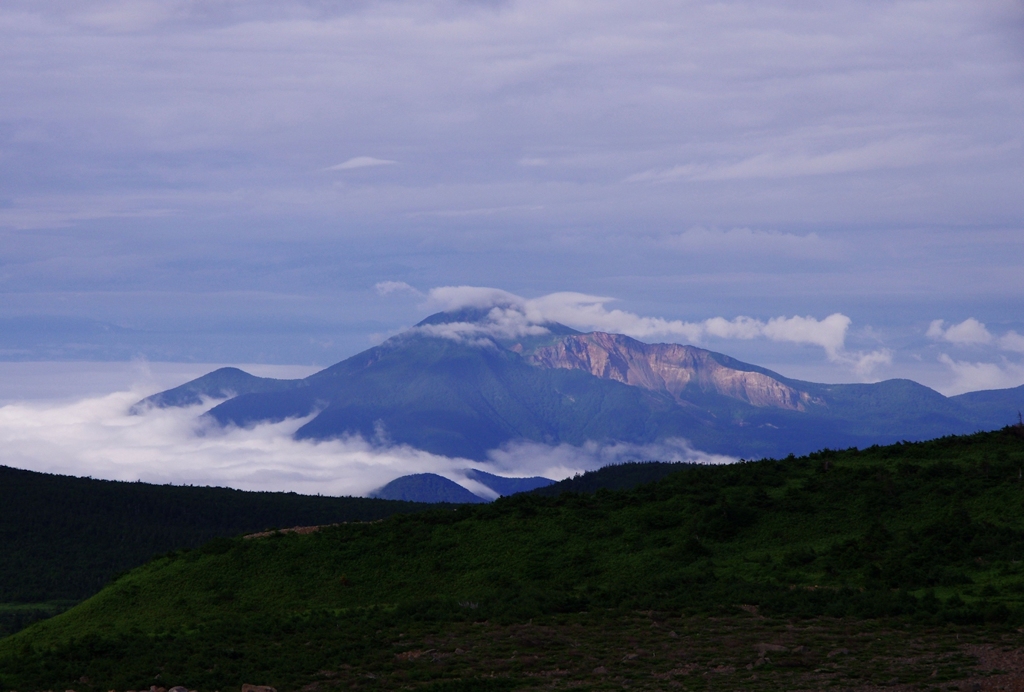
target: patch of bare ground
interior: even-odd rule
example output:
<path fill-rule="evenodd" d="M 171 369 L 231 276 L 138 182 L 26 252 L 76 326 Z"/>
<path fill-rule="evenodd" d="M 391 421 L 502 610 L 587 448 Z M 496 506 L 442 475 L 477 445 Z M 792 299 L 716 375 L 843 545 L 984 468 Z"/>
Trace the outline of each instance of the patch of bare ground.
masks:
<path fill-rule="evenodd" d="M 454 623 L 429 632 L 402 634 L 393 642 L 391 652 L 372 663 L 326 674 L 308 690 L 385 689 L 487 689 L 518 690 L 578 689 L 593 690 L 816 690 L 981 692 L 991 690 L 1024 690 L 1024 637 L 1019 633 L 994 633 L 981 628 L 932 627 L 864 620 L 820 619 L 788 621 L 742 613 L 734 617 L 687 617 L 666 613 L 646 612 L 621 615 L 594 613 L 550 617 L 523 624 Z M 466 686 L 472 680 L 485 687 Z"/>
<path fill-rule="evenodd" d="M 243 536 L 244 539 L 256 539 L 265 538 L 277 535 L 286 534 L 295 534 L 304 535 L 314 533 L 326 527 L 338 526 L 340 524 L 336 524 L 323 525 L 301 526 L 266 531 L 249 534 Z"/>
<path fill-rule="evenodd" d="M 701 617 L 651 611 L 628 613 L 591 612 L 538 618 L 525 623 L 468 622 L 423 624 L 422 629 L 390 632 L 359 664 L 332 666 L 289 687 L 278 685 L 282 692 L 332 692 L 359 689 L 437 692 L 539 690 L 761 690 L 849 690 L 861 692 L 1024 692 L 1024 634 L 1017 631 L 994 631 L 981 627 L 930 626 L 872 620 L 830 619 L 788 620 L 764 617 L 739 608 L 735 616 Z"/>

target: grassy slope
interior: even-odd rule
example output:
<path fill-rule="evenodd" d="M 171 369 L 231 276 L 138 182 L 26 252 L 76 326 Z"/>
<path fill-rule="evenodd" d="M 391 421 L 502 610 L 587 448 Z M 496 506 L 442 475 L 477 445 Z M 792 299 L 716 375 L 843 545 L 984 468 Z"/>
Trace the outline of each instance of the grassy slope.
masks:
<path fill-rule="evenodd" d="M 360 498 L 311 497 L 288 493 L 254 493 L 221 488 L 172 486 L 106 481 L 24 471 L 0 466 L 0 636 L 96 593 L 116 575 L 169 551 L 197 547 L 213 538 L 281 527 L 379 519 L 393 514 L 423 509 L 425 505 Z"/>
<path fill-rule="evenodd" d="M 366 524 L 349 524 L 306 535 L 287 535 L 255 540 L 221 540 L 141 566 L 77 608 L 0 642 L 0 686 L 24 689 L 70 683 L 83 675 L 103 689 L 142 685 L 160 671 L 198 689 L 226 689 L 256 675 L 289 688 L 307 683 L 320 670 L 394 659 L 393 640 L 430 622 L 524 622 L 533 617 L 613 609 L 735 614 L 737 604 L 757 605 L 762 613 L 804 616 L 898 616 L 918 623 L 1024 623 L 1024 482 L 1024 440 L 1018 430 L 1005 431 L 859 451 L 823 452 L 805 458 L 745 463 L 727 467 L 687 467 L 657 483 L 632 490 L 550 498 L 520 495 L 485 506 L 430 511 Z"/>

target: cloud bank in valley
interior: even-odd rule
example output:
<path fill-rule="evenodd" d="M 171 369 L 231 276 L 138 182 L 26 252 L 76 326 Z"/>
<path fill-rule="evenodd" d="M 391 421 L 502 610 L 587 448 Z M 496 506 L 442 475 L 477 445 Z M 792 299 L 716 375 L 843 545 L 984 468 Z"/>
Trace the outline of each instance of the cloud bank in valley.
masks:
<path fill-rule="evenodd" d="M 115 480 L 220 486 L 249 490 L 290 491 L 309 494 L 364 495 L 401 475 L 430 472 L 442 475 L 486 496 L 488 491 L 464 477 L 470 467 L 505 476 L 544 476 L 556 480 L 612 463 L 646 459 L 681 460 L 705 463 L 728 463 L 734 459 L 698 452 L 680 440 L 645 446 L 619 445 L 548 446 L 532 443 L 515 444 L 493 451 L 489 463 L 439 456 L 406 446 L 387 445 L 357 437 L 319 442 L 293 440 L 291 434 L 308 419 L 293 419 L 246 429 L 216 427 L 198 418 L 208 405 L 185 408 L 149 409 L 141 415 L 129 415 L 128 408 L 152 390 L 136 388 L 73 401 L 14 403 L 0 407 L 0 446 L 4 451 L 3 464 L 22 469 Z"/>

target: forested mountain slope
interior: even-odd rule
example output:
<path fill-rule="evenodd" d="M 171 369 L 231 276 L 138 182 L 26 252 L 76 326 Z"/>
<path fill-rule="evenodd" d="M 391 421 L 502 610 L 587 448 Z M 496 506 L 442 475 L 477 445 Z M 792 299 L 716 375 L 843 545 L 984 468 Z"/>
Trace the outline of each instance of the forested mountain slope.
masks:
<path fill-rule="evenodd" d="M 24 622 L 85 598 L 99 591 L 111 578 L 168 551 L 198 547 L 213 538 L 291 526 L 377 520 L 396 513 L 416 511 L 424 505 L 363 498 L 304 496 L 291 493 L 246 492 L 224 488 L 158 485 L 109 481 L 46 474 L 0 466 L 0 635 Z"/>

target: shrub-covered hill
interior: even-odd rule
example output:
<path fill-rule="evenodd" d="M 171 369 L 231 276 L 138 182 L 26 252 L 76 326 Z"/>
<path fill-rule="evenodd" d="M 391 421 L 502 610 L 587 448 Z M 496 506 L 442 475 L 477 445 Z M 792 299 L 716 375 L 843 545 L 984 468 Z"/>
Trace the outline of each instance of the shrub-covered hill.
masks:
<path fill-rule="evenodd" d="M 613 464 L 547 485 L 531 491 L 534 495 L 550 497 L 555 497 L 565 493 L 593 493 L 601 489 L 612 490 L 629 490 L 643 484 L 656 482 L 673 473 L 693 465 L 688 462 L 633 461 Z"/>
<path fill-rule="evenodd" d="M 107 481 L 33 472 L 0 466 L 0 637 L 23 622 L 41 616 L 95 594 L 116 575 L 140 565 L 167 551 L 198 547 L 213 538 L 282 527 L 380 519 L 398 512 L 413 512 L 425 505 L 362 498 L 305 496 L 292 493 L 246 492 L 223 488 L 193 487 Z"/>
<path fill-rule="evenodd" d="M 687 466 L 659 481 L 626 491 L 548 496 L 518 495 L 490 504 L 433 510 L 372 523 L 341 525 L 306 534 L 282 533 L 259 539 L 217 539 L 196 550 L 180 551 L 140 567 L 73 609 L 0 642 L 0 689 L 142 689 L 159 680 L 201 689 L 228 690 L 256 680 L 287 690 L 310 684 L 324 671 L 362 671 L 382 680 L 409 652 L 401 639 L 425 623 L 515 623 L 562 613 L 647 611 L 719 614 L 737 613 L 738 604 L 765 615 L 895 617 L 916 623 L 979 623 L 992 628 L 1024 625 L 1024 437 L 1018 428 L 864 450 L 824 451 L 804 457 L 720 466 Z"/>

